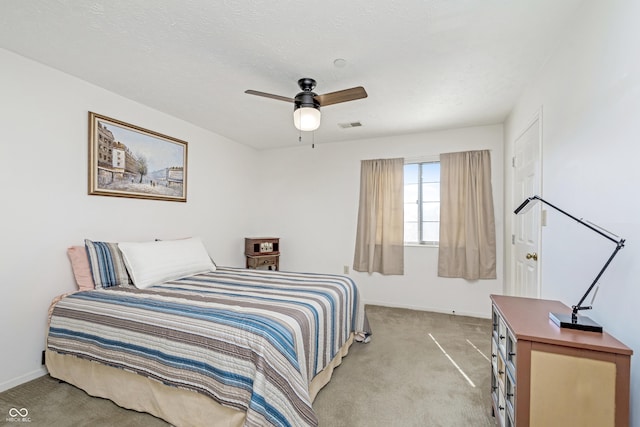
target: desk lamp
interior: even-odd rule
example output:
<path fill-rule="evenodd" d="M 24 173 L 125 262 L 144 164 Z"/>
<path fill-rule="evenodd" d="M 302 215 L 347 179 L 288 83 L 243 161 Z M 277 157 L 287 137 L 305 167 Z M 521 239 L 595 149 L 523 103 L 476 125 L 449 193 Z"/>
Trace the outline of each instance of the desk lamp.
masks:
<path fill-rule="evenodd" d="M 562 328 L 566 328 L 596 332 L 602 333 L 602 326 L 598 324 L 588 317 L 578 315 L 578 311 L 592 309 L 592 305 L 586 306 L 582 305 L 600 278 L 620 249 L 624 248 L 625 239 L 622 239 L 610 232 L 576 217 L 568 213 L 538 196 L 535 195 L 526 199 L 514 210 L 514 214 L 518 214 L 528 212 L 537 200 L 543 203 L 576 221 L 616 244 L 615 249 L 593 281 L 577 304 L 572 306 L 572 314 L 568 314 L 554 313 L 550 312 L 549 317 L 555 324 Z"/>

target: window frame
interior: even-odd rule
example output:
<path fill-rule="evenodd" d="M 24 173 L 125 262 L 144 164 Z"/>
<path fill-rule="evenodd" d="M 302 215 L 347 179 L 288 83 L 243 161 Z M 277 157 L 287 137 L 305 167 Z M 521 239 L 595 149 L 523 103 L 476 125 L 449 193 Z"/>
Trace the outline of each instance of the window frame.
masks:
<path fill-rule="evenodd" d="M 422 205 L 423 201 L 422 180 L 422 164 L 431 163 L 440 163 L 440 155 L 435 156 L 428 156 L 417 158 L 405 158 L 405 165 L 415 164 L 419 164 L 418 187 L 418 199 L 416 204 L 419 206 L 418 211 L 418 218 L 417 220 L 419 237 L 423 237 L 423 212 Z M 412 242 L 403 241 L 404 246 L 415 247 L 439 247 L 439 241 L 431 241 L 422 240 L 418 241 Z M 438 181 L 438 187 L 440 184 L 440 178 Z M 440 219 L 438 219 L 438 224 L 440 223 Z"/>

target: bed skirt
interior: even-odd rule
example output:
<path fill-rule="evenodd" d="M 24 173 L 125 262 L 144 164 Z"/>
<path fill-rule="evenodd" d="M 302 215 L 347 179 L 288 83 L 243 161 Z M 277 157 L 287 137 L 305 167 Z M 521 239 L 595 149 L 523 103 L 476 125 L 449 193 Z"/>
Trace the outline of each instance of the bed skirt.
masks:
<path fill-rule="evenodd" d="M 212 420 L 216 420 L 215 426 L 226 427 L 239 427 L 244 424 L 245 413 L 236 409 L 223 406 L 209 397 L 190 390 L 169 386 L 157 381 L 132 372 L 86 360 L 70 355 L 63 355 L 46 349 L 46 366 L 51 376 L 73 385 L 83 390 L 89 395 L 109 399 L 121 407 L 151 414 L 179 427 L 211 425 Z M 334 369 L 341 364 L 342 358 L 346 356 L 354 338 L 353 332 L 350 337 L 327 367 L 312 380 L 309 389 L 310 398 L 312 402 L 318 393 L 330 380 Z"/>

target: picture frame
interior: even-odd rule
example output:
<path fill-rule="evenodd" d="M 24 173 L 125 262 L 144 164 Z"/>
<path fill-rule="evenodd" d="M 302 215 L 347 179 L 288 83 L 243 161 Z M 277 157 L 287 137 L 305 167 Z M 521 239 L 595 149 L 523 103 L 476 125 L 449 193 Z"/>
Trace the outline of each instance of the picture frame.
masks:
<path fill-rule="evenodd" d="M 93 112 L 89 112 L 89 195 L 109 196 L 182 202 L 187 202 L 187 172 L 188 142 L 178 139 Z"/>

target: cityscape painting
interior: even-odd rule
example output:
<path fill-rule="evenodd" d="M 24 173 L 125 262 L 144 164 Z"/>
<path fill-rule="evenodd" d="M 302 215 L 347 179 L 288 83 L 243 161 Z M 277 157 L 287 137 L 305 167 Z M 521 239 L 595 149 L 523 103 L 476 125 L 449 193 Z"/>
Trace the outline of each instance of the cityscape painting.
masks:
<path fill-rule="evenodd" d="M 89 195 L 97 195 L 136 198 L 186 202 L 187 180 L 187 142 L 164 135 L 95 113 L 89 111 Z"/>

